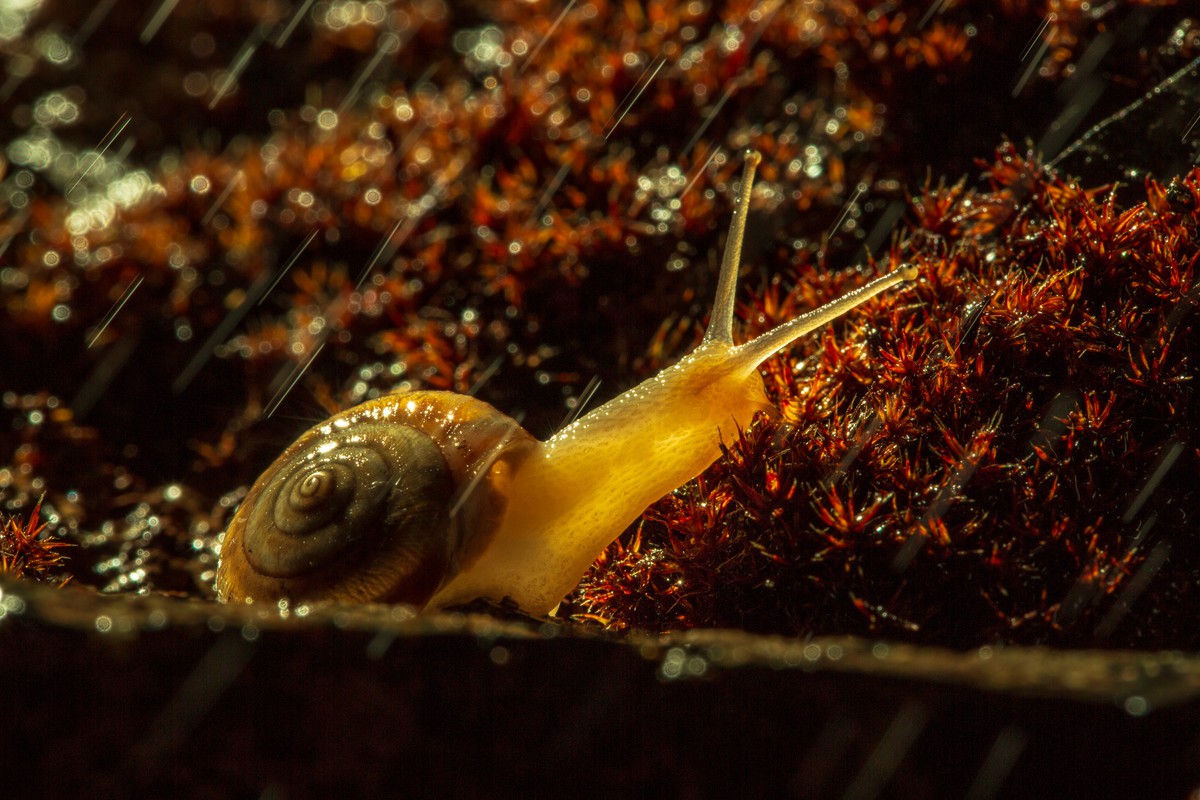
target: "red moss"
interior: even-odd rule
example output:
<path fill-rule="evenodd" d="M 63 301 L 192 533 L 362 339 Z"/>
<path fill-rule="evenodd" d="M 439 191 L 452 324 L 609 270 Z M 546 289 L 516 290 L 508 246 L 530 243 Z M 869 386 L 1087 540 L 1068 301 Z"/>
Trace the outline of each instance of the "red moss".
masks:
<path fill-rule="evenodd" d="M 71 544 L 55 539 L 46 531 L 51 523 L 41 521 L 42 503 L 40 499 L 25 519 L 0 513 L 0 571 L 14 577 L 63 584 L 70 578 L 65 575 L 65 555 L 60 551 Z"/>
<path fill-rule="evenodd" d="M 1200 169 L 1176 184 L 1184 214 L 1166 208 L 1164 186 L 1150 182 L 1147 202 L 1120 210 L 1106 193 L 1082 190 L 1005 145 L 988 172 L 991 190 L 930 188 L 911 205 L 914 221 L 924 225 L 892 254 L 921 265 L 922 278 L 914 288 L 881 298 L 820 335 L 817 343 L 767 365 L 765 383 L 782 410 L 779 420 L 760 418 L 700 480 L 655 504 L 643 525 L 599 561 L 572 600 L 572 608 L 613 625 L 657 629 L 685 626 L 733 626 L 768 631 L 868 634 L 969 646 L 994 640 L 1063 645 L 1198 646 L 1190 614 L 1172 612 L 1196 602 L 1189 517 L 1196 507 L 1195 462 L 1194 318 L 1198 218 L 1190 199 L 1200 188 Z M 846 275 L 795 287 L 783 300 L 768 292 L 763 311 L 787 307 L 816 291 L 812 303 L 840 294 L 855 278 Z M 774 324 L 773 314 L 749 314 L 747 338 Z M 1144 567 L 1149 586 L 1129 590 Z"/>

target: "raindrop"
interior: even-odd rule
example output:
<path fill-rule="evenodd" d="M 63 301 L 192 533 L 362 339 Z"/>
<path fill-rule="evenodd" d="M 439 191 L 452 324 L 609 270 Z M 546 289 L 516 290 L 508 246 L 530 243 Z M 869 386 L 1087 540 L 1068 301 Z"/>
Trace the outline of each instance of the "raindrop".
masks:
<path fill-rule="evenodd" d="M 338 121 L 338 116 L 336 112 L 327 109 L 321 111 L 317 117 L 317 125 L 324 130 L 331 130 L 337 127 Z"/>
<path fill-rule="evenodd" d="M 1149 704 L 1145 697 L 1138 695 L 1127 697 L 1123 705 L 1125 710 L 1130 716 L 1139 717 L 1144 716 L 1150 709 Z"/>
<path fill-rule="evenodd" d="M 662 678 L 668 680 L 675 680 L 679 678 L 683 671 L 686 658 L 686 653 L 682 648 L 674 647 L 668 650 L 660 666 L 659 673 Z"/>

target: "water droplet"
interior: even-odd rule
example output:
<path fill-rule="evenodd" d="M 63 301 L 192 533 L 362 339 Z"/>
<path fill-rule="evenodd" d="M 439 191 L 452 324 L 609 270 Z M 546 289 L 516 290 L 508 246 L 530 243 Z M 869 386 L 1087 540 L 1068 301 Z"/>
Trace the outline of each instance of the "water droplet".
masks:
<path fill-rule="evenodd" d="M 1144 696 L 1134 695 L 1127 698 L 1124 702 L 1124 708 L 1127 713 L 1135 717 L 1140 717 L 1145 715 L 1150 709 L 1150 705 Z"/>

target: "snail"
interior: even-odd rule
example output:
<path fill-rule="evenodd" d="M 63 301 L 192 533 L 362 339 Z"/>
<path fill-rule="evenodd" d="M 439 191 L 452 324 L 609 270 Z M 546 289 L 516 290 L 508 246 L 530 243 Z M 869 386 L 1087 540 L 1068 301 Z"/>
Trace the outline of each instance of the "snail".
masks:
<path fill-rule="evenodd" d="M 542 442 L 484 401 L 450 392 L 418 391 L 386 395 L 341 412 L 304 433 L 258 478 L 230 522 L 222 545 L 217 580 L 218 597 L 225 602 L 402 602 L 425 608 L 438 608 L 482 598 L 511 601 L 528 614 L 549 614 L 575 586 L 599 553 L 653 502 L 704 471 L 758 411 L 770 409 L 758 367 L 776 351 L 886 289 L 916 277 L 916 268 L 906 265 L 838 299 L 738 346 L 732 339 L 735 288 L 752 182 L 760 154 L 748 154 L 721 268 L 713 312 L 701 344 L 679 362 L 583 416 Z"/>

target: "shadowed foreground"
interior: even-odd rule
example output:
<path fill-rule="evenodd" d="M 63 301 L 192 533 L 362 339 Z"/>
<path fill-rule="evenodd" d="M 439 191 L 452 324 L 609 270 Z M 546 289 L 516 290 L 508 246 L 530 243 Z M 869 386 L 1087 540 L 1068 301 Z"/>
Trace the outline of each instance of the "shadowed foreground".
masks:
<path fill-rule="evenodd" d="M 163 599 L 103 598 L 15 583 L 6 590 L 1 667 L 7 678 L 5 704 L 22 706 L 5 748 L 9 786 L 61 797 L 130 795 L 300 797 L 338 793 L 416 796 L 526 796 L 534 789 L 561 795 L 875 797 L 1185 796 L 1200 780 L 1200 658 L 1167 653 L 1101 653 L 1012 648 L 961 653 L 845 638 L 803 641 L 719 631 L 614 638 L 551 623 L 456 614 L 415 617 L 405 609 L 377 607 L 293 615 Z"/>

